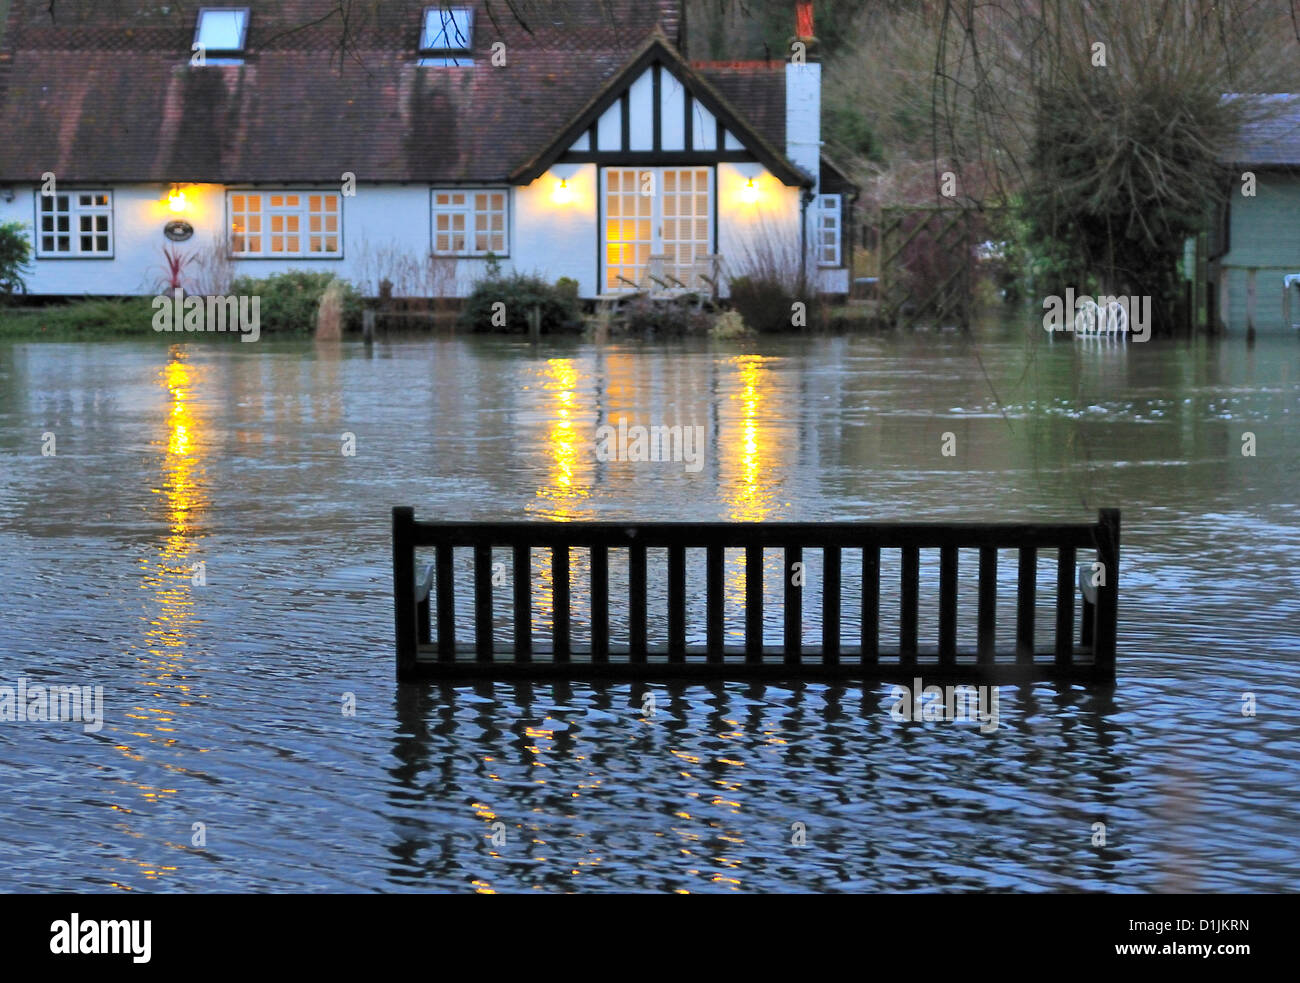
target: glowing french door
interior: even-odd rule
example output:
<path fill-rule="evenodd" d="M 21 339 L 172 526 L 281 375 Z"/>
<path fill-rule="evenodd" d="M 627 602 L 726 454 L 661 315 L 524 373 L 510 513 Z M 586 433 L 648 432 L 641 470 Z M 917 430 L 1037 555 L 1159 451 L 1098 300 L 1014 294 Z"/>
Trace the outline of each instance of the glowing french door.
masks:
<path fill-rule="evenodd" d="M 703 286 L 698 280 L 699 260 L 711 253 L 712 230 L 713 167 L 607 168 L 603 170 L 604 224 L 604 290 L 614 291 L 657 286 L 650 278 L 652 257 L 663 256 L 663 279 L 673 288 L 679 281 L 694 289 Z"/>

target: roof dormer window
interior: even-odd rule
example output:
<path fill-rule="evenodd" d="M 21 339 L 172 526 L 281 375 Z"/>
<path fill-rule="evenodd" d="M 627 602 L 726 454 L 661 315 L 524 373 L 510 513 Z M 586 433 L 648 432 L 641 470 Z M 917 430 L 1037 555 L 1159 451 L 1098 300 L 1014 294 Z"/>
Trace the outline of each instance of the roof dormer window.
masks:
<path fill-rule="evenodd" d="M 425 8 L 419 51 L 419 66 L 440 67 L 473 64 L 471 56 L 473 17 L 472 9 L 464 7 L 438 7 Z"/>
<path fill-rule="evenodd" d="M 194 64 L 242 64 L 244 55 L 249 17 L 249 8 L 214 8 L 204 7 L 199 10 L 193 45 Z"/>

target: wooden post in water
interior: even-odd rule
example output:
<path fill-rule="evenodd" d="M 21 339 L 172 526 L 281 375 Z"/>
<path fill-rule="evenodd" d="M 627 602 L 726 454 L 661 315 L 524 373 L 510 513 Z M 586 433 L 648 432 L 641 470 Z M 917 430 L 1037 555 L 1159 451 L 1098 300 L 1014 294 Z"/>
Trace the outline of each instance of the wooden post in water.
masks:
<path fill-rule="evenodd" d="M 476 545 L 474 549 L 475 613 L 475 641 L 477 662 L 493 662 L 493 625 L 492 556 L 491 547 L 487 545 Z"/>
<path fill-rule="evenodd" d="M 750 663 L 761 663 L 763 656 L 763 549 L 761 544 L 751 544 L 746 547 L 746 610 L 745 653 L 746 661 Z"/>
<path fill-rule="evenodd" d="M 1056 664 L 1060 667 L 1069 666 L 1073 657 L 1074 607 L 1074 594 L 1076 587 L 1075 558 L 1076 554 L 1074 547 L 1061 547 L 1058 552 L 1056 626 L 1054 655 Z"/>
<path fill-rule="evenodd" d="M 413 677 L 418 653 L 417 627 L 415 604 L 414 524 L 414 510 L 410 507 L 394 507 L 392 514 L 395 620 L 397 657 L 396 672 L 399 681 Z"/>
<path fill-rule="evenodd" d="M 977 626 L 977 661 L 982 664 L 991 663 L 995 660 L 996 600 L 998 551 L 996 547 L 983 546 L 979 552 Z"/>
<path fill-rule="evenodd" d="M 609 606 L 608 583 L 608 551 L 606 545 L 597 545 L 592 547 L 590 552 L 592 661 L 596 663 L 607 663 L 609 659 Z"/>
<path fill-rule="evenodd" d="M 706 549 L 706 586 L 707 604 L 706 619 L 707 660 L 711 663 L 720 663 L 725 661 L 724 567 L 725 555 L 723 545 L 711 544 Z"/>
<path fill-rule="evenodd" d="M 875 665 L 879 660 L 879 594 L 880 548 L 876 546 L 864 546 L 862 550 L 862 586 L 860 631 L 861 635 L 861 645 L 860 660 L 864 665 Z"/>
<path fill-rule="evenodd" d="M 1120 514 L 1119 509 L 1101 509 L 1099 513 L 1097 537 L 1097 551 L 1104 582 L 1097 585 L 1097 598 L 1093 641 L 1094 645 L 1094 663 L 1098 677 L 1113 680 L 1115 673 L 1119 568 Z"/>
<path fill-rule="evenodd" d="M 1034 654 L 1037 563 L 1037 548 L 1032 546 L 1020 548 L 1019 555 L 1017 605 L 1017 625 L 1016 658 L 1018 663 L 1032 663 Z"/>
<path fill-rule="evenodd" d="M 823 655 L 822 662 L 826 665 L 835 665 L 839 663 L 841 622 L 841 549 L 837 546 L 827 546 L 823 551 L 822 639 Z"/>
<path fill-rule="evenodd" d="M 532 651 L 531 614 L 531 550 L 529 546 L 516 544 L 513 549 L 513 580 L 514 656 L 516 663 L 527 663 L 531 661 Z"/>
<path fill-rule="evenodd" d="M 784 590 L 784 664 L 797 666 L 801 663 L 802 653 L 802 599 L 804 576 L 801 546 L 786 546 L 784 552 L 785 579 Z M 797 565 L 799 584 L 794 583 Z"/>
<path fill-rule="evenodd" d="M 909 545 L 902 548 L 901 577 L 900 643 L 899 647 L 900 661 L 904 664 L 914 664 L 917 658 L 918 646 L 919 547 Z"/>
<path fill-rule="evenodd" d="M 958 547 L 950 545 L 941 546 L 940 559 L 939 639 L 938 652 L 941 664 L 947 666 L 955 665 L 956 659 L 956 638 L 958 575 Z"/>
<path fill-rule="evenodd" d="M 629 547 L 629 637 L 630 661 L 634 663 L 644 663 L 647 659 L 647 588 L 646 549 L 644 545 L 634 544 Z"/>
<path fill-rule="evenodd" d="M 456 651 L 455 628 L 455 609 L 453 575 L 453 547 L 448 544 L 439 544 L 436 548 L 437 645 L 439 662 L 450 663 L 455 661 Z"/>

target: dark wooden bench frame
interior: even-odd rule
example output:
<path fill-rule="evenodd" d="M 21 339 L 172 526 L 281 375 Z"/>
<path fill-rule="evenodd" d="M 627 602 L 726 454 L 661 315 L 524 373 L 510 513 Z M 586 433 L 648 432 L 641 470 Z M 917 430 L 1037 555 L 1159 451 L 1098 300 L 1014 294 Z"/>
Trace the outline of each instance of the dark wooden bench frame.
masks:
<path fill-rule="evenodd" d="M 409 506 L 392 510 L 397 679 L 548 678 L 909 678 L 923 670 L 927 677 L 1013 681 L 1048 678 L 1114 680 L 1120 527 L 1120 510 L 1102 509 L 1096 524 L 805 523 L 417 522 Z M 763 645 L 763 549 L 783 549 L 787 573 L 808 548 L 824 551 L 822 645 L 810 647 L 802 642 L 802 588 L 784 576 L 784 645 Z M 998 549 L 1019 550 L 1015 652 L 1001 655 L 994 650 Z M 959 652 L 956 645 L 958 549 L 979 549 L 977 645 L 973 652 Z M 1038 549 L 1058 550 L 1055 645 L 1049 653 L 1033 651 Z M 890 653 L 879 646 L 880 550 L 901 550 L 900 647 Z M 514 645 L 500 652 L 493 639 L 492 548 L 513 551 Z M 724 645 L 724 549 L 746 550 L 745 644 Z M 919 552 L 922 548 L 941 551 L 938 646 L 918 646 Z M 844 549 L 861 549 L 863 557 L 862 636 L 858 645 L 841 644 L 841 556 Z M 575 648 L 571 636 L 569 550 L 591 550 L 591 647 Z M 646 646 L 648 548 L 667 548 L 668 645 Z M 532 629 L 531 550 L 552 550 L 553 629 L 549 646 L 535 643 Z M 706 645 L 686 644 L 686 548 L 706 549 Z M 629 645 L 610 645 L 609 549 L 629 550 Z M 474 550 L 474 641 L 455 639 L 453 549 Z M 1105 574 L 1104 584 L 1091 588 L 1086 567 L 1077 574 L 1083 597 L 1080 638 L 1074 643 L 1076 558 L 1078 549 L 1094 550 Z M 417 582 L 415 550 L 434 547 L 435 561 Z M 430 601 L 436 601 L 436 633 L 430 633 Z"/>

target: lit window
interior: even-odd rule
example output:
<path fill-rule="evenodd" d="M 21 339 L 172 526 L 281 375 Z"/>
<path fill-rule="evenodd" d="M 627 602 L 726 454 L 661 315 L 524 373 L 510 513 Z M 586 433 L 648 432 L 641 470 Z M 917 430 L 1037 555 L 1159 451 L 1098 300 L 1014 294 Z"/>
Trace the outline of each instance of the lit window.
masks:
<path fill-rule="evenodd" d="M 841 196 L 837 194 L 827 194 L 818 196 L 816 215 L 816 238 L 818 263 L 822 266 L 839 267 L 841 263 Z"/>
<path fill-rule="evenodd" d="M 46 196 L 38 193 L 38 214 L 37 257 L 78 257 L 111 258 L 113 245 L 111 192 L 77 190 Z"/>
<path fill-rule="evenodd" d="M 430 7 L 425 9 L 420 44 L 420 56 L 419 65 L 429 67 L 472 65 L 471 53 L 473 15 L 469 8 Z"/>
<path fill-rule="evenodd" d="M 433 195 L 433 251 L 435 255 L 456 256 L 485 256 L 490 253 L 499 256 L 507 256 L 506 237 L 506 191 L 486 189 L 482 190 L 434 190 Z"/>
<path fill-rule="evenodd" d="M 341 257 L 340 194 L 324 192 L 286 192 L 264 193 L 231 192 L 228 196 L 230 222 L 229 231 L 231 255 L 241 257 Z"/>
<path fill-rule="evenodd" d="M 245 48 L 249 14 L 249 8 L 202 8 L 199 12 L 193 47 L 199 64 L 241 64 Z"/>

